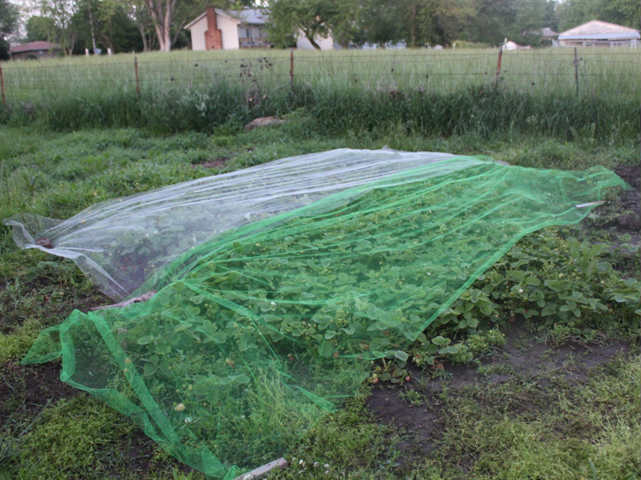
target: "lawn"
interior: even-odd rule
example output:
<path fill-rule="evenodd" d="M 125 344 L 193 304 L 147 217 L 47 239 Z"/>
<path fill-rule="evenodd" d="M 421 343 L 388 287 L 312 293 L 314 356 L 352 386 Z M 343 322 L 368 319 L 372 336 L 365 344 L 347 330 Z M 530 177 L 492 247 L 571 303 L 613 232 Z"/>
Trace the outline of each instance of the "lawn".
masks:
<path fill-rule="evenodd" d="M 243 132 L 234 121 L 203 132 L 160 134 L 133 128 L 58 132 L 30 127 L 7 127 L 0 131 L 0 218 L 27 212 L 63 219 L 97 202 L 182 181 L 239 169 L 291 155 L 342 147 L 378 148 L 488 155 L 515 165 L 563 169 L 584 169 L 597 164 L 616 170 L 637 188 L 617 195 L 577 227 L 551 228 L 532 234 L 518 244 L 477 282 L 410 348 L 408 361 L 390 360 L 372 362 L 370 378 L 344 408 L 324 418 L 283 453 L 291 465 L 271 478 L 572 479 L 632 479 L 641 477 L 641 357 L 639 346 L 641 265 L 639 261 L 639 163 L 636 139 L 625 136 L 609 143 L 592 137 L 570 140 L 533 133 L 428 135 L 394 124 L 375 129 L 348 128 L 340 134 L 329 132 L 319 119 L 297 109 L 284 125 Z M 58 381 L 59 363 L 21 366 L 20 361 L 41 329 L 61 322 L 71 311 L 111 303 L 70 263 L 33 250 L 18 251 L 6 226 L 0 229 L 0 478 L 203 478 L 164 453 L 129 420 L 93 398 Z M 429 338 L 447 338 L 453 353 L 434 354 Z M 518 291 L 525 272 L 537 281 L 524 295 Z M 537 305 L 540 300 L 549 306 L 544 316 Z"/>

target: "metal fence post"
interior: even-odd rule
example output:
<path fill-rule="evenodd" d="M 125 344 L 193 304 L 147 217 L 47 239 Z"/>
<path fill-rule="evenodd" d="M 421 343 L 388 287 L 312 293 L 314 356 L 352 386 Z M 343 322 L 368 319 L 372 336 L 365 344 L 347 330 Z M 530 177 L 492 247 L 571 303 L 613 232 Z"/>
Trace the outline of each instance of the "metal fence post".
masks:
<path fill-rule="evenodd" d="M 139 76 L 138 65 L 137 56 L 134 56 L 134 66 L 135 74 L 136 90 L 137 96 L 140 97 L 140 89 Z"/>
<path fill-rule="evenodd" d="M 5 93 L 4 80 L 2 67 L 0 64 L 0 87 L 2 102 L 5 107 L 6 105 L 6 98 Z"/>
<path fill-rule="evenodd" d="M 502 62 L 502 58 L 503 46 L 501 46 L 500 48 L 499 46 L 498 56 L 497 67 L 495 81 L 495 88 L 497 88 L 500 77 L 501 71 Z"/>

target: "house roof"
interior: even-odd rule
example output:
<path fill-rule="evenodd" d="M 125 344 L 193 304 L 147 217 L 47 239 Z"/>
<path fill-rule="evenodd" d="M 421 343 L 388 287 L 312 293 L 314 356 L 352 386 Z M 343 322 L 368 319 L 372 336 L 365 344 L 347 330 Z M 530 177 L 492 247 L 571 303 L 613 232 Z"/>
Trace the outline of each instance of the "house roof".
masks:
<path fill-rule="evenodd" d="M 45 50 L 55 50 L 60 49 L 60 45 L 45 41 L 37 41 L 11 46 L 10 51 L 11 54 Z"/>
<path fill-rule="evenodd" d="M 242 23 L 257 25 L 262 25 L 268 22 L 269 16 L 261 9 L 244 9 L 242 10 L 229 10 L 228 12 L 233 16 L 241 20 Z"/>
<path fill-rule="evenodd" d="M 638 30 L 619 25 L 595 20 L 594 20 L 558 34 L 560 40 L 586 39 L 603 40 L 616 40 L 637 39 L 641 38 Z"/>
<path fill-rule="evenodd" d="M 224 10 L 216 8 L 215 11 L 217 15 L 225 16 L 237 21 L 240 23 L 255 24 L 265 24 L 268 18 L 260 9 L 229 10 Z M 184 29 L 190 29 L 197 23 L 207 15 L 207 9 L 204 12 L 187 24 L 185 25 Z"/>

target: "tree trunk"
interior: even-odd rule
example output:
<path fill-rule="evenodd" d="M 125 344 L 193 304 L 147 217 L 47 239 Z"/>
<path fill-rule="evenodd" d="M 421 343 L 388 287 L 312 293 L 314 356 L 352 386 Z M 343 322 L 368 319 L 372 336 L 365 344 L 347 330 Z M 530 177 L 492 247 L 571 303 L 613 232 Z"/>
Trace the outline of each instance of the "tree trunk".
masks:
<path fill-rule="evenodd" d="M 417 27 L 416 23 L 417 13 L 417 5 L 413 4 L 411 8 L 410 19 L 410 47 L 416 47 L 416 31 Z"/>
<path fill-rule="evenodd" d="M 93 14 L 91 5 L 89 3 L 88 9 L 90 26 L 90 30 L 92 43 L 93 52 L 95 55 L 96 51 L 96 46 L 95 31 Z"/>
<path fill-rule="evenodd" d="M 316 42 L 314 38 L 315 36 L 314 31 L 311 32 L 306 30 L 305 33 L 304 31 L 306 37 L 314 48 L 318 50 L 322 50 L 321 49 L 320 45 Z"/>
<path fill-rule="evenodd" d="M 158 40 L 160 52 L 161 51 L 167 52 L 171 50 L 171 36 L 170 31 L 172 14 L 175 7 L 176 0 L 149 0 L 145 0 L 145 4 L 149 10 L 154 28 Z"/>
<path fill-rule="evenodd" d="M 171 24 L 171 17 L 172 9 L 171 0 L 166 0 L 166 7 L 165 11 L 163 27 L 164 43 L 164 47 L 163 51 L 171 51 L 171 36 L 170 32 Z"/>
<path fill-rule="evenodd" d="M 143 51 L 145 52 L 149 51 L 149 46 L 144 26 L 142 23 L 138 23 L 137 26 L 142 40 L 143 46 Z"/>

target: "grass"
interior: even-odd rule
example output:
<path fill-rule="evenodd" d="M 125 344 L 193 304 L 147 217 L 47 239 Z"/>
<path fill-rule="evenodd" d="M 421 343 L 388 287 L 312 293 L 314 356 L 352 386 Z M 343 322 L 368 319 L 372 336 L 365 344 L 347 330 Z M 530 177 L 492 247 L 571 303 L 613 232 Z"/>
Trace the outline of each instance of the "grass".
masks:
<path fill-rule="evenodd" d="M 287 86 L 291 73 L 290 52 L 283 50 L 241 50 L 237 51 L 175 51 L 170 53 L 123 54 L 106 57 L 69 57 L 28 62 L 7 62 L 3 64 L 7 94 L 12 98 L 27 100 L 37 98 L 45 87 L 71 95 L 79 90 L 118 89 L 136 89 L 134 57 L 138 64 L 140 88 L 166 88 L 172 84 L 200 88 L 208 83 L 224 78 L 252 84 L 257 82 L 275 88 Z M 357 84 L 361 87 L 374 89 L 419 87 L 428 92 L 455 92 L 466 86 L 491 83 L 495 81 L 498 55 L 496 49 L 442 50 L 410 49 L 412 50 L 373 51 L 349 50 L 320 52 L 294 51 L 294 78 L 313 88 L 329 86 L 336 88 Z M 524 51 L 505 51 L 502 59 L 501 80 L 505 87 L 545 93 L 552 89 L 575 92 L 574 50 L 561 48 Z M 633 85 L 641 66 L 641 55 L 633 48 L 579 48 L 580 87 L 584 93 L 604 95 L 611 91 L 634 96 L 639 94 Z"/>
<path fill-rule="evenodd" d="M 573 51 L 564 49 L 505 52 L 501 77 L 496 85 L 497 51 L 486 50 L 446 50 L 295 52 L 294 82 L 290 88 L 290 59 L 287 51 L 174 52 L 169 55 L 147 54 L 139 56 L 140 96 L 136 92 L 133 55 L 122 54 L 111 57 L 78 57 L 38 62 L 10 62 L 3 64 L 8 105 L 0 108 L 0 122 L 17 125 L 41 123 L 58 130 L 97 127 L 147 127 L 163 133 L 196 130 L 210 133 L 217 126 L 231 123 L 239 126 L 258 116 L 288 114 L 300 108 L 318 118 L 326 133 L 342 132 L 347 127 L 371 130 L 400 124 L 406 130 L 432 135 L 472 133 L 487 136 L 498 130 L 537 133 L 563 138 L 588 137 L 617 142 L 639 134 L 638 107 L 641 97 L 637 86 L 641 57 L 635 49 L 580 49 L 579 96 L 576 92 Z"/>
<path fill-rule="evenodd" d="M 323 419 L 286 453 L 292 466 L 271 478 L 406 478 L 425 479 L 494 478 L 629 479 L 641 476 L 639 460 L 641 412 L 638 404 L 641 367 L 635 335 L 612 331 L 602 342 L 632 343 L 628 353 L 596 363 L 601 366 L 581 376 L 566 375 L 564 368 L 551 372 L 541 369 L 526 375 L 507 363 L 485 363 L 479 351 L 502 351 L 500 346 L 487 347 L 485 337 L 475 337 L 481 362 L 479 384 L 457 388 L 457 374 L 430 367 L 412 372 L 412 382 L 403 386 L 385 386 L 381 392 L 399 400 L 398 416 L 410 412 L 432 418 L 437 426 L 429 437 L 420 437 L 421 431 L 376 417 L 370 399 L 374 388 L 364 385 L 359 395 L 342 410 Z M 63 219 L 98 201 L 292 155 L 340 147 L 379 148 L 386 145 L 392 148 L 489 155 L 514 164 L 547 168 L 582 169 L 597 164 L 610 167 L 638 161 L 638 147 L 633 136 L 622 137 L 612 145 L 590 137 L 571 141 L 539 134 L 525 135 L 517 130 L 485 135 L 466 131 L 448 137 L 425 136 L 397 122 L 365 129 L 351 128 L 340 134 L 328 134 L 322 119 L 297 109 L 281 127 L 243 132 L 232 121 L 212 129 L 211 133 L 197 132 L 163 135 L 133 128 L 94 130 L 60 133 L 23 127 L 7 127 L 0 131 L 0 218 L 26 211 Z M 57 390 L 57 365 L 46 371 L 17 365 L 41 329 L 60 322 L 73 309 L 108 303 L 71 263 L 34 251 L 18 251 L 6 227 L 0 227 L 0 445 L 0 478 L 95 478 L 200 479 L 203 475 L 185 469 L 146 438 L 130 421 L 83 393 Z M 551 354 L 568 347 L 568 337 L 560 338 Z M 443 376 L 445 387 L 435 394 L 429 388 Z M 214 169 L 203 165 L 224 158 Z M 502 383 L 491 383 L 495 376 L 508 377 Z M 538 333 L 529 332 L 528 349 Z"/>

